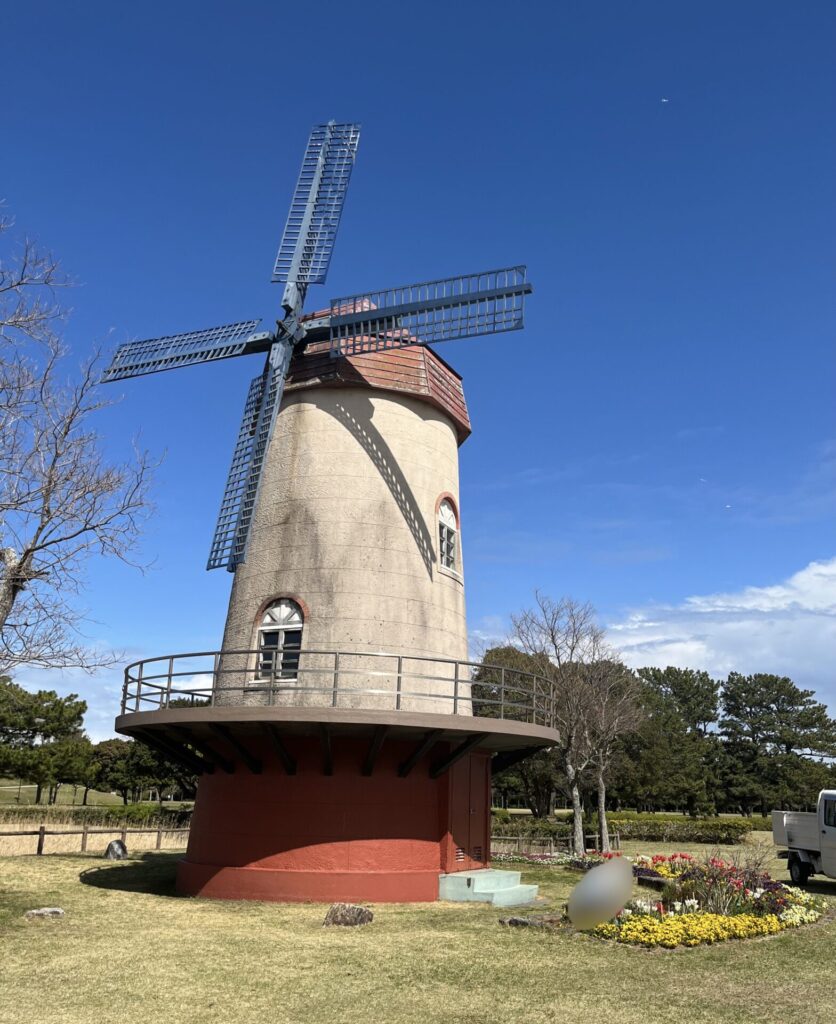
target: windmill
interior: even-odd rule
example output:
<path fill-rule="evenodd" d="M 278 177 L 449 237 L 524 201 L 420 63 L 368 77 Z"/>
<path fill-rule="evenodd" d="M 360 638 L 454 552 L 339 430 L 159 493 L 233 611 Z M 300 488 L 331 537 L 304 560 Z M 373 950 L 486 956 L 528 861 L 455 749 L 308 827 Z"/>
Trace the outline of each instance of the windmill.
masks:
<path fill-rule="evenodd" d="M 308 286 L 325 282 L 359 141 L 360 125 L 330 122 L 315 126 L 310 135 L 272 273 L 273 283 L 283 283 L 282 314 L 273 332 L 258 330 L 261 320 L 249 320 L 212 328 L 125 344 L 118 348 L 102 379 L 114 381 L 232 357 L 266 353 L 265 367 L 250 385 L 207 563 L 207 570 L 223 567 L 232 572 L 245 560 L 251 524 L 259 496 L 263 470 L 292 356 L 313 341 L 329 338 L 332 358 L 522 329 L 525 297 L 532 291 L 523 265 L 402 286 L 332 300 L 325 316 L 302 318 Z"/>
<path fill-rule="evenodd" d="M 114 380 L 254 353 L 267 359 L 250 386 L 207 565 L 235 571 L 221 650 L 144 659 L 126 667 L 118 731 L 148 744 L 200 777 L 187 854 L 177 869 L 179 891 L 234 899 L 407 901 L 473 897 L 471 872 L 482 896 L 509 905 L 532 899 L 536 887 L 519 884 L 519 874 L 484 870 L 490 855 L 490 774 L 556 741 L 550 680 L 511 669 L 469 663 L 458 511 L 458 449 L 471 431 L 461 378 L 431 347 L 438 342 L 520 329 L 529 285 L 522 265 L 333 299 L 325 310 L 302 314 L 308 288 L 325 280 L 359 139 L 359 125 L 328 122 L 311 132 L 273 271 L 273 281 L 284 284 L 281 318 L 272 332 L 260 331 L 257 319 L 119 347 L 105 377 Z M 473 692 L 474 667 L 482 672 Z"/>

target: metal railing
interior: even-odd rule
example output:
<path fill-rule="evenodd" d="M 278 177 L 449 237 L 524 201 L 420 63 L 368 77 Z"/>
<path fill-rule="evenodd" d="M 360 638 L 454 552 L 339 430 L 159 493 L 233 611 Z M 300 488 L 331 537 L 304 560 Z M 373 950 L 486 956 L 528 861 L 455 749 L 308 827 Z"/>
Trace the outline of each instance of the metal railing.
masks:
<path fill-rule="evenodd" d="M 323 707 L 426 712 L 492 718 L 550 727 L 554 722 L 555 682 L 542 676 L 500 666 L 486 666 L 480 663 L 366 651 L 303 650 L 293 653 L 292 675 L 278 657 L 265 663 L 264 651 L 251 649 L 167 655 L 133 663 L 126 667 L 120 713 L 182 708 L 252 706 Z"/>

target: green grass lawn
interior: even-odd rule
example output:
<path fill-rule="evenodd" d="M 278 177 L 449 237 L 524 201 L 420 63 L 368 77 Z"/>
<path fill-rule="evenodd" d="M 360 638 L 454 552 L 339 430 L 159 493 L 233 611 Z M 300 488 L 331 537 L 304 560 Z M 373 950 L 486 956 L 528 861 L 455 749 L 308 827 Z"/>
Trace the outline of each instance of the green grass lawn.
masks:
<path fill-rule="evenodd" d="M 0 806 L 27 806 L 35 803 L 36 786 L 28 783 L 19 784 L 19 780 L 12 778 L 0 778 Z M 76 787 L 74 795 L 74 787 L 65 785 L 59 789 L 56 803 L 62 805 L 80 805 L 83 797 L 83 787 Z M 119 795 L 91 790 L 88 794 L 87 806 L 109 806 L 122 804 L 122 799 Z M 45 804 L 47 797 L 45 786 L 41 802 Z"/>
<path fill-rule="evenodd" d="M 17 1023 L 35 1013 L 42 1024 L 118 1021 L 122 1024 L 262 1024 L 407 1024 L 543 1024 L 608 1024 L 793 1021 L 815 1024 L 833 1021 L 830 976 L 836 953 L 836 920 L 763 939 L 687 950 L 650 951 L 611 944 L 573 933 L 501 928 L 496 921 L 506 912 L 478 904 L 379 905 L 372 925 L 359 929 L 322 929 L 325 905 L 246 904 L 176 897 L 173 883 L 177 854 L 148 854 L 116 865 L 84 856 L 17 857 L 0 859 L 0 1021 Z M 538 883 L 547 902 L 537 910 L 558 910 L 580 876 L 564 869 L 534 867 L 524 871 L 524 880 Z M 65 919 L 27 923 L 21 918 L 25 909 L 56 904 L 67 910 Z M 836 900 L 836 883 L 823 882 L 814 888 Z M 777 861 L 776 877 L 786 878 L 785 865 Z M 641 852 L 659 852 L 661 847 L 644 844 Z"/>

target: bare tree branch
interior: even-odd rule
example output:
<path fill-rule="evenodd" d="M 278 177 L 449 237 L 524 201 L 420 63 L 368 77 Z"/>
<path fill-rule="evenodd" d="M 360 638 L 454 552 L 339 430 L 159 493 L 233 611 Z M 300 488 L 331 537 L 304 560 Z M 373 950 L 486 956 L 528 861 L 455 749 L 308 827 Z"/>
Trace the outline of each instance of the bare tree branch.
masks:
<path fill-rule="evenodd" d="M 118 465 L 107 461 L 92 423 L 96 414 L 111 404 L 99 391 L 100 353 L 96 352 L 82 364 L 74 381 L 63 378 L 67 352 L 54 328 L 65 316 L 53 293 L 68 284 L 55 259 L 26 239 L 9 261 L 0 260 L 0 626 L 0 673 L 21 664 L 92 669 L 112 662 L 118 655 L 92 650 L 80 635 L 85 613 L 70 599 L 83 592 L 86 564 L 93 555 L 114 556 L 129 563 L 144 520 L 151 511 L 148 490 L 153 465 L 147 453 L 135 448 L 133 460 Z M 11 220 L 0 218 L 0 237 L 11 228 Z"/>

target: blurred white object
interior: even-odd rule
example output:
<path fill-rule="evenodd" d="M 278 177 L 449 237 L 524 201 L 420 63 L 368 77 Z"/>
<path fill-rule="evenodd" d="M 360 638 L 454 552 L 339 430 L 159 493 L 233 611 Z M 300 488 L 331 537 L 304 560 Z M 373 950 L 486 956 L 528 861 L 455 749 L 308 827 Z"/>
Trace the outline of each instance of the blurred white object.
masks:
<path fill-rule="evenodd" d="M 629 899 L 632 891 L 633 876 L 631 863 L 623 858 L 617 857 L 594 868 L 576 885 L 571 894 L 568 905 L 568 915 L 573 925 L 580 930 L 587 930 L 612 919 L 624 906 Z"/>

